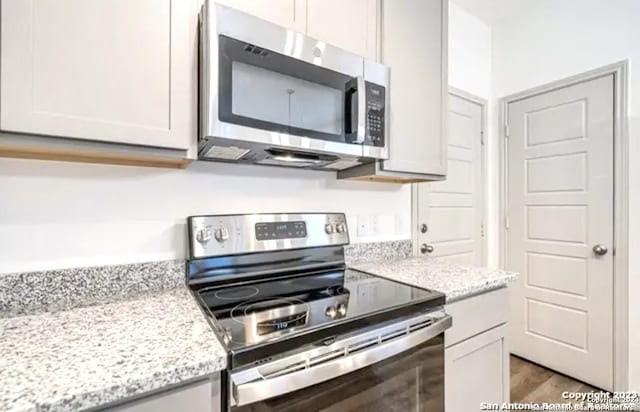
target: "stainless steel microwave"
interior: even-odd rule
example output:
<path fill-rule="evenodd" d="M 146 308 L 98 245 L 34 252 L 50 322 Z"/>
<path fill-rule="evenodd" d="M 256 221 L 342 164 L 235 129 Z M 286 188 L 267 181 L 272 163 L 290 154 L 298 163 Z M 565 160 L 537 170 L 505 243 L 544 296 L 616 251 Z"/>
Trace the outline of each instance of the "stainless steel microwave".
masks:
<path fill-rule="evenodd" d="M 200 16 L 200 116 L 198 154 L 199 159 L 331 170 L 341 170 L 388 157 L 389 121 L 389 69 L 383 65 L 291 30 L 208 0 L 203 6 Z"/>

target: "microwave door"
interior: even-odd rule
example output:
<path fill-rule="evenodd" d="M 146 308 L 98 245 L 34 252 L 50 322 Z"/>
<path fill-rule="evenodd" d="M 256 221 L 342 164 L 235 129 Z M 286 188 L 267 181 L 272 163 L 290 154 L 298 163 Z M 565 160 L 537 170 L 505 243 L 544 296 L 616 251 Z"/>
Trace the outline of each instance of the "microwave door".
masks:
<path fill-rule="evenodd" d="M 269 50 L 233 38 L 219 35 L 219 121 L 284 135 L 310 138 L 322 141 L 342 143 L 357 143 L 364 140 L 364 113 L 361 109 L 365 103 L 364 80 L 335 71 L 286 55 Z"/>

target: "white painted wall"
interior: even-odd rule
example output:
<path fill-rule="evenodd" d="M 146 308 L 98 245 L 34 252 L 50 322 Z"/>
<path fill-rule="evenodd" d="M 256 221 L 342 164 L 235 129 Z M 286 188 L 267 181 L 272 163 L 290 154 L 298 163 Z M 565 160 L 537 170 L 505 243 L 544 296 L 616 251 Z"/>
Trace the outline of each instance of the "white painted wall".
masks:
<path fill-rule="evenodd" d="M 131 167 L 25 160 L 0 159 L 0 273 L 180 258 L 185 256 L 185 217 L 192 214 L 300 211 L 335 211 L 347 213 L 353 242 L 411 238 L 410 187 L 405 185 L 336 181 L 333 173 L 208 163 L 197 163 L 182 171 Z M 490 88 L 490 31 L 487 25 L 451 3 L 450 37 L 450 77 L 452 85 L 487 98 Z M 358 237 L 356 228 L 359 216 L 378 216 L 378 235 Z"/>
<path fill-rule="evenodd" d="M 449 60 L 448 65 L 449 85 L 488 100 L 491 95 L 491 52 L 492 44 L 491 27 L 486 23 L 453 2 L 449 2 Z"/>
<path fill-rule="evenodd" d="M 493 25 L 493 91 L 495 96 L 500 97 L 626 59 L 630 61 L 629 105 L 630 161 L 630 279 L 629 283 L 630 305 L 630 377 L 632 389 L 640 390 L 640 298 L 640 214 L 640 154 L 640 65 L 640 0 L 543 0 L 516 16 L 502 20 Z"/>
<path fill-rule="evenodd" d="M 406 185 L 360 182 L 336 181 L 334 173 L 263 167 L 198 162 L 185 170 L 177 170 L 26 160 L 0 159 L 0 273 L 109 264 L 138 262 L 185 257 L 186 238 L 185 218 L 190 215 L 224 213 L 326 211 L 347 212 L 353 241 L 410 239 L 410 186 Z M 380 236 L 357 239 L 356 223 L 358 215 L 378 216 Z"/>
<path fill-rule="evenodd" d="M 487 196 L 485 203 L 487 219 L 485 227 L 488 257 L 486 266 L 493 267 L 499 267 L 498 243 L 499 239 L 499 208 L 499 191 L 498 168 L 492 166 L 498 163 L 499 148 L 496 140 L 491 138 L 494 124 L 489 120 L 493 118 L 494 108 L 490 103 L 493 96 L 492 91 L 492 29 L 486 22 L 471 14 L 453 2 L 449 2 L 449 82 L 450 86 L 488 100 L 487 115 L 488 123 L 485 127 L 486 137 L 485 141 L 486 157 L 486 172 Z"/>

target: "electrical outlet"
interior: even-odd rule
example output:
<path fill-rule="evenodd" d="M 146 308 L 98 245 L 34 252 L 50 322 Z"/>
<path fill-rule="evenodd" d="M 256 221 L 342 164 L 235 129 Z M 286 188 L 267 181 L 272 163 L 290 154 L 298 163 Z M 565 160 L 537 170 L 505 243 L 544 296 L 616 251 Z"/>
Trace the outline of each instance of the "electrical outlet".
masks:
<path fill-rule="evenodd" d="M 366 215 L 359 215 L 357 221 L 357 236 L 360 237 L 366 237 L 371 235 L 371 229 L 370 216 Z"/>
<path fill-rule="evenodd" d="M 369 234 L 371 236 L 376 236 L 380 234 L 379 216 L 375 215 L 371 215 L 373 216 L 370 216 L 369 223 L 370 227 Z"/>

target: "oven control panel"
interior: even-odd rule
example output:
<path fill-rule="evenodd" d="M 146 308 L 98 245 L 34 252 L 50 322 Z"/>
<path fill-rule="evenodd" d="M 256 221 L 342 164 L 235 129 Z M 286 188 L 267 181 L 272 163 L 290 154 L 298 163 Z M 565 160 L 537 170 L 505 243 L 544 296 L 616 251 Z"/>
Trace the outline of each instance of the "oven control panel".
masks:
<path fill-rule="evenodd" d="M 189 254 L 191 259 L 195 259 L 220 256 L 327 246 L 337 246 L 349 244 L 348 228 L 345 215 L 341 213 L 308 213 L 306 214 L 266 214 L 193 216 L 188 218 L 189 242 Z"/>
<path fill-rule="evenodd" d="M 366 128 L 367 130 L 366 137 L 370 144 L 377 147 L 385 147 L 385 110 L 386 112 L 385 103 L 386 91 L 384 86 L 369 82 L 365 82 L 366 96 Z"/>

